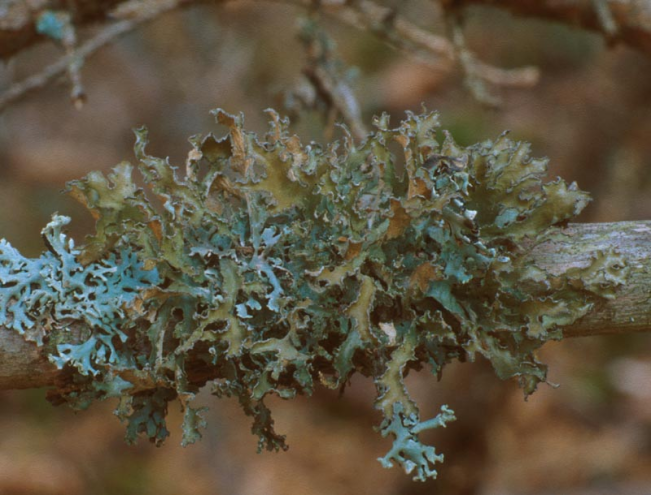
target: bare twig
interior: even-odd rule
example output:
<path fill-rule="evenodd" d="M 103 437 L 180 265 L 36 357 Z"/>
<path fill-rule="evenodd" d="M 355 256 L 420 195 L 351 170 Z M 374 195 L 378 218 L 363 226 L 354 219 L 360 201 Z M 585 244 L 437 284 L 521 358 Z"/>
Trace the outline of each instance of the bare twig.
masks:
<path fill-rule="evenodd" d="M 0 60 L 6 60 L 35 44 L 47 39 L 46 35 L 38 31 L 37 26 L 39 15 L 45 10 L 58 11 L 69 11 L 74 13 L 71 19 L 73 25 L 80 27 L 98 22 L 108 22 L 110 12 L 119 4 L 127 0 L 105 0 L 97 1 L 75 0 L 2 0 L 0 4 Z"/>
<path fill-rule="evenodd" d="M 513 69 L 504 69 L 493 66 L 475 58 L 474 61 L 474 69 L 481 77 L 485 81 L 494 85 L 509 88 L 530 88 L 538 83 L 540 79 L 540 71 L 537 67 L 529 66 Z"/>
<path fill-rule="evenodd" d="M 370 0 L 358 0 L 354 2 L 344 2 L 340 0 L 323 0 L 317 5 L 320 10 L 345 23 L 360 29 L 372 32 L 388 44 L 438 70 L 451 71 L 460 60 L 453 44 L 445 37 L 436 35 L 413 24 L 400 16 L 393 10 L 380 5 Z M 0 96 L 0 112 L 10 104 L 30 93 L 44 87 L 67 70 L 73 85 L 73 94 L 82 95 L 79 74 L 79 70 L 86 58 L 121 35 L 131 31 L 140 25 L 178 7 L 202 3 L 203 0 L 132 0 L 128 2 L 108 2 L 115 10 L 105 12 L 105 20 L 117 11 L 130 16 L 126 19 L 109 25 L 94 37 L 75 49 L 69 49 L 65 57 L 32 76 L 13 85 Z M 506 87 L 528 87 L 534 85 L 539 78 L 536 68 L 503 69 L 475 60 L 473 64 L 473 75 L 479 80 Z M 285 3 L 306 8 L 314 8 L 312 0 L 259 0 L 268 2 Z M 322 79 L 323 86 L 336 89 L 336 85 Z M 348 122 L 354 122 L 354 115 L 342 113 Z M 218 3 L 233 3 L 240 0 L 222 0 Z M 2 26 L 0 21 L 0 41 L 3 35 Z M 0 59 L 4 55 L 0 46 Z M 352 109 L 342 104 L 342 109 Z M 351 130 L 357 135 L 354 125 Z M 340 102 L 345 100 L 343 93 Z M 84 22 L 82 18 L 76 22 Z"/>
<path fill-rule="evenodd" d="M 527 67 L 511 70 L 498 68 L 481 61 L 467 46 L 462 24 L 463 19 L 458 11 L 449 11 L 446 15 L 446 19 L 455 51 L 456 57 L 463 72 L 465 85 L 477 101 L 490 107 L 501 107 L 502 100 L 488 87 L 487 83 L 497 86 L 512 87 L 531 87 L 539 82 L 540 74 L 539 69 L 535 67 Z"/>
<path fill-rule="evenodd" d="M 334 42 L 315 20 L 309 20 L 301 27 L 300 38 L 304 45 L 307 55 L 307 61 L 303 73 L 313 88 L 314 97 L 311 106 L 316 107 L 320 102 L 325 105 L 330 123 L 329 128 L 331 133 L 337 116 L 340 116 L 348 126 L 354 138 L 361 141 L 369 134 L 362 120 L 360 107 L 351 84 L 349 70 L 337 55 Z"/>
<path fill-rule="evenodd" d="M 354 27 L 372 32 L 385 42 L 426 64 L 440 70 L 451 71 L 458 60 L 458 53 L 453 43 L 446 37 L 434 34 L 415 25 L 397 14 L 392 9 L 379 5 L 371 0 L 359 0 L 352 2 L 345 2 L 338 0 L 322 0 L 320 6 L 321 10 Z M 498 68 L 479 61 L 474 61 L 475 71 L 477 76 L 493 84 L 508 87 L 530 87 L 537 83 L 539 76 L 538 69 L 531 67 L 508 69 Z M 289 1 L 293 3 L 306 3 L 301 1 Z"/>
<path fill-rule="evenodd" d="M 509 11 L 517 15 L 552 20 L 584 29 L 600 33 L 607 40 L 611 42 L 620 42 L 645 53 L 651 56 L 651 3 L 647 0 L 596 0 L 588 1 L 566 0 L 454 0 L 454 7 L 458 8 L 471 5 L 485 5 Z"/>
<path fill-rule="evenodd" d="M 600 32 L 607 40 L 621 42 L 651 55 L 651 3 L 646 0 L 593 0 L 589 1 L 563 0 L 454 0 L 453 5 L 457 8 L 472 5 L 486 5 L 507 10 L 518 15 L 550 19 L 586 29 Z M 308 9 L 320 4 L 320 8 L 347 24 L 375 32 L 389 43 L 406 52 L 413 52 L 428 65 L 449 70 L 453 65 L 455 56 L 453 46 L 446 38 L 432 34 L 393 14 L 391 10 L 370 0 L 320 0 L 261 0 L 298 5 Z M 123 0 L 4 0 L 0 5 L 0 60 L 7 59 L 46 37 L 37 32 L 35 25 L 38 12 L 46 9 L 59 10 L 68 8 L 75 13 L 71 22 L 78 28 L 96 22 L 106 22 L 116 7 L 130 2 Z M 536 80 L 535 72 L 528 68 L 511 71 L 487 67 L 482 72 L 488 82 L 501 85 L 527 86 Z M 181 0 L 181 4 L 200 3 L 205 0 Z M 240 0 L 213 0 L 215 4 Z M 478 69 L 483 69 L 482 63 L 478 62 Z"/>
<path fill-rule="evenodd" d="M 315 86 L 320 93 L 327 95 L 331 103 L 333 110 L 340 114 L 345 123 L 350 127 L 350 130 L 355 139 L 361 141 L 368 135 L 368 131 L 362 121 L 361 116 L 361 111 L 357 100 L 351 87 L 343 81 L 336 79 L 321 66 L 313 66 L 306 69 L 306 75 Z"/>
<path fill-rule="evenodd" d="M 602 33 L 607 38 L 614 35 L 617 40 L 651 55 L 651 3 L 646 0 L 593 0 L 589 1 L 565 0 L 455 0 L 451 2 L 456 8 L 474 4 L 486 5 L 510 11 L 518 15 L 550 19 L 570 25 Z M 77 0 L 4 0 L 0 5 L 0 60 L 9 58 L 44 38 L 35 30 L 35 11 L 46 9 L 59 10 L 69 8 L 74 11 L 73 24 L 78 27 L 107 20 L 111 11 L 127 0 L 103 0 L 99 1 Z M 321 0 L 322 8 L 339 11 L 338 15 L 348 15 L 347 23 L 365 24 L 364 20 L 358 19 L 358 13 L 363 11 L 365 16 L 381 20 L 386 8 L 367 0 Z M 426 30 L 411 31 L 412 26 L 398 18 L 393 27 L 400 36 L 413 42 L 425 35 L 417 44 L 430 45 L 427 50 L 445 57 L 445 53 L 452 54 L 450 43 L 444 38 L 431 36 Z M 272 0 L 310 7 L 320 3 L 313 0 Z M 213 0 L 215 4 L 237 0 Z"/>
<path fill-rule="evenodd" d="M 166 1 L 149 2 L 148 8 L 140 10 L 138 14 L 128 19 L 116 22 L 107 26 L 95 36 L 74 50 L 68 51 L 67 55 L 49 66 L 39 73 L 14 84 L 0 96 L 0 112 L 4 111 L 9 104 L 19 100 L 35 90 L 42 89 L 55 79 L 70 70 L 70 67 L 75 67 L 77 72 L 86 58 L 121 36 L 133 30 L 144 23 L 149 21 L 164 13 L 175 9 L 185 2 L 181 0 L 164 0 Z M 73 88 L 75 83 L 73 78 Z"/>
<path fill-rule="evenodd" d="M 502 102 L 500 98 L 492 93 L 488 88 L 484 80 L 476 68 L 476 57 L 467 47 L 460 20 L 455 16 L 450 16 L 449 22 L 451 25 L 452 39 L 457 52 L 457 57 L 464 75 L 464 84 L 477 101 L 489 107 L 500 107 Z"/>
<path fill-rule="evenodd" d="M 618 29 L 617 24 L 613 17 L 607 0 L 592 0 L 593 6 L 606 37 L 609 40 L 614 40 L 618 33 Z"/>
<path fill-rule="evenodd" d="M 50 38 L 63 47 L 66 53 L 69 63 L 67 68 L 68 76 L 72 86 L 71 93 L 71 99 L 77 108 L 81 108 L 85 100 L 85 94 L 81 80 L 80 72 L 82 65 L 82 60 L 74 56 L 77 48 L 77 32 L 71 20 L 71 16 L 69 12 L 57 12 L 50 10 L 44 10 L 38 17 L 36 27 L 38 32 Z"/>

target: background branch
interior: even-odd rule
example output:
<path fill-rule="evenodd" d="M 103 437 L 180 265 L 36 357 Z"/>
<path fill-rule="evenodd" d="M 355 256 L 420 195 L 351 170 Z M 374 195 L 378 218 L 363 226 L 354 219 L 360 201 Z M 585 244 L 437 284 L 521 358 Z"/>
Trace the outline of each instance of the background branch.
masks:
<path fill-rule="evenodd" d="M 458 51 L 450 40 L 444 36 L 437 35 L 412 23 L 398 14 L 393 10 L 370 0 L 359 0 L 355 2 L 340 2 L 336 0 L 323 0 L 320 6 L 321 10 L 342 22 L 358 29 L 372 32 L 386 43 L 433 68 L 438 70 L 451 71 L 458 59 Z M 539 71 L 533 67 L 502 69 L 474 60 L 475 76 L 495 85 L 510 87 L 530 87 L 536 84 L 539 78 Z M 306 3 L 301 0 L 294 1 L 288 0 L 292 3 Z"/>
<path fill-rule="evenodd" d="M 83 1 L 79 0 L 42 0 L 34 2 L 23 0 L 1 0 L 0 5 L 0 60 L 7 59 L 47 37 L 37 31 L 38 18 L 43 11 L 61 9 L 69 15 L 71 24 L 76 29 L 92 23 L 108 23 L 101 32 L 53 64 L 25 80 L 14 84 L 0 96 L 0 110 L 34 90 L 41 89 L 72 67 L 81 68 L 85 58 L 118 37 L 165 12 L 184 6 L 201 3 L 201 0 L 153 0 L 139 2 L 114 0 Z M 369 0 L 346 2 L 335 0 L 323 0 L 319 5 L 319 9 L 340 21 L 362 30 L 370 31 L 387 43 L 438 69 L 451 70 L 459 60 L 471 89 L 484 88 L 478 99 L 496 102 L 495 98 L 481 98 L 488 93 L 483 81 L 496 85 L 522 87 L 535 85 L 539 77 L 538 70 L 532 67 L 507 70 L 491 66 L 473 58 L 471 71 L 468 66 L 471 55 L 467 50 L 459 52 L 451 41 L 417 26 L 398 15 L 395 10 Z M 622 41 L 651 55 L 651 4 L 637 0 L 596 0 L 591 2 L 520 0 L 462 0 L 451 2 L 446 0 L 441 2 L 445 8 L 452 5 L 455 9 L 472 5 L 487 5 L 505 9 L 515 14 L 550 19 L 601 33 L 610 42 Z M 309 0 L 270 0 L 274 2 L 286 3 L 310 9 L 315 6 Z M 110 19 L 126 15 L 130 18 L 113 23 Z"/>
<path fill-rule="evenodd" d="M 16 83 L 0 97 L 0 110 L 29 92 L 43 87 L 71 66 L 81 67 L 85 58 L 112 40 L 163 13 L 184 6 L 202 3 L 202 0 L 171 0 L 132 2 L 109 1 L 87 2 L 72 0 L 61 6 L 56 2 L 41 1 L 38 5 L 22 0 L 2 0 L 7 3 L 0 6 L 0 60 L 11 57 L 45 37 L 37 32 L 36 25 L 39 15 L 45 10 L 65 9 L 70 14 L 71 24 L 77 29 L 94 22 L 106 22 L 132 9 L 137 15 L 116 23 L 110 23 L 96 36 L 85 43 L 77 50 L 24 81 Z M 437 35 L 410 22 L 392 9 L 370 0 L 359 0 L 355 2 L 342 2 L 335 0 L 324 0 L 318 4 L 318 9 L 342 22 L 363 30 L 372 32 L 386 43 L 435 68 L 450 71 L 460 62 L 471 88 L 483 87 L 485 82 L 498 86 L 513 87 L 531 87 L 540 79 L 538 70 L 532 67 L 505 69 L 494 67 L 477 60 L 466 49 L 460 54 L 453 43 L 444 36 Z M 285 3 L 309 9 L 315 8 L 313 2 L 306 0 L 269 0 L 278 3 Z M 612 27 L 603 25 L 609 39 L 613 38 Z M 222 0 L 221 3 L 233 3 L 237 0 Z M 616 23 L 620 18 L 613 18 Z M 597 15 L 598 20 L 604 17 Z M 471 68 L 468 62 L 472 59 Z"/>
<path fill-rule="evenodd" d="M 617 30 L 614 34 L 612 23 L 605 23 L 599 9 L 590 1 L 562 0 L 456 0 L 452 2 L 444 0 L 443 5 L 452 4 L 455 8 L 473 5 L 484 5 L 507 10 L 517 15 L 547 19 L 598 32 L 607 38 L 622 42 L 651 55 L 651 4 L 643 0 L 599 0 L 607 6 Z M 74 0 L 1 0 L 0 5 L 0 60 L 7 59 L 27 48 L 47 38 L 36 31 L 37 15 L 45 9 L 70 11 L 73 23 L 77 28 L 97 23 L 105 23 L 110 20 L 110 15 L 119 5 L 129 3 L 124 0 L 98 0 L 94 1 Z M 322 0 L 320 8 L 335 15 L 340 20 L 358 27 L 363 26 L 368 29 L 380 27 L 392 10 L 369 0 L 362 0 L 354 2 L 343 2 L 339 0 Z M 397 35 L 445 58 L 453 58 L 453 47 L 444 37 L 436 36 L 400 18 L 395 18 L 391 27 Z M 306 0 L 280 0 L 281 2 L 310 7 L 314 3 Z M 179 4 L 202 3 L 198 0 L 188 0 Z M 226 3 L 222 0 L 217 3 Z"/>
<path fill-rule="evenodd" d="M 81 26 L 108 21 L 108 15 L 115 7 L 124 2 L 124 0 L 99 0 L 95 1 L 73 0 L 38 0 L 34 1 L 18 0 L 0 0 L 0 60 L 7 59 L 39 42 L 46 40 L 46 36 L 38 33 L 36 27 L 39 13 L 46 9 L 70 11 L 72 23 L 76 26 Z"/>
<path fill-rule="evenodd" d="M 620 42 L 651 55 L 651 3 L 645 0 L 598 0 L 601 7 L 597 7 L 593 1 L 561 0 L 456 0 L 452 2 L 445 1 L 456 8 L 474 5 L 484 5 L 507 10 L 516 15 L 551 20 L 599 33 L 611 42 Z M 611 15 L 605 19 L 603 13 L 606 7 Z M 613 23 L 617 31 L 613 33 Z"/>
<path fill-rule="evenodd" d="M 114 41 L 119 37 L 133 30 L 143 24 L 156 18 L 160 15 L 175 9 L 188 1 L 184 0 L 165 0 L 154 2 L 148 2 L 147 7 L 139 11 L 128 19 L 122 20 L 108 25 L 96 35 L 54 63 L 48 66 L 40 72 L 12 85 L 4 92 L 0 94 L 0 113 L 11 103 L 19 100 L 32 92 L 43 88 L 67 71 L 71 66 L 82 67 L 85 59 L 100 49 Z"/>

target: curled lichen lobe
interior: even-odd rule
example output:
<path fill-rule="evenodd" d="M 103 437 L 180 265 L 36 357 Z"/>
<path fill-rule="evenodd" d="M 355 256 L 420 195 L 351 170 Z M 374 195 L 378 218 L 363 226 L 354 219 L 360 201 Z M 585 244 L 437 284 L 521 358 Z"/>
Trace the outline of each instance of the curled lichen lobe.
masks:
<path fill-rule="evenodd" d="M 381 460 L 386 467 L 396 460 L 419 479 L 436 476 L 432 465 L 443 458 L 418 441 L 418 432 L 455 419 L 447 407 L 436 418 L 423 422 L 403 383 L 404 374 L 419 361 L 428 363 L 436 374 L 452 359 L 485 356 L 501 378 L 518 377 L 527 394 L 545 379 L 546 368 L 535 359 L 534 350 L 591 309 L 594 299 L 617 285 L 616 279 L 576 283 L 588 270 L 553 276 L 524 262 L 523 246 L 576 215 L 588 203 L 588 195 L 560 180 L 543 184 L 547 161 L 529 158 L 529 145 L 511 141 L 507 136 L 468 147 L 459 146 L 448 133 L 439 134 L 436 113 L 411 114 L 394 130 L 385 114 L 375 120 L 375 131 L 357 145 L 349 136 L 328 146 L 304 145 L 289 132 L 289 123 L 270 110 L 271 129 L 262 141 L 244 129 L 243 120 L 217 109 L 216 120 L 230 129 L 226 137 L 194 136 L 182 176 L 169 162 L 147 154 L 147 131 L 136 130 L 136 163 L 149 191 L 136 187 L 130 163 L 119 164 L 107 177 L 97 172 L 69 185 L 68 191 L 88 208 L 96 220 L 96 230 L 77 251 L 59 230 L 64 221 L 57 216 L 47 229 L 50 251 L 38 260 L 24 260 L 7 244 L 0 245 L 0 322 L 26 334 L 37 322 L 64 339 L 66 324 L 78 319 L 89 331 L 81 342 L 61 342 L 50 358 L 57 366 L 76 368 L 79 387 L 63 395 L 78 406 L 93 398 L 120 396 L 119 416 L 128 421 L 129 440 L 141 433 L 158 442 L 167 436 L 164 419 L 168 402 L 178 396 L 185 411 L 184 443 L 197 439 L 202 413 L 189 405 L 203 382 L 214 378 L 214 395 L 237 396 L 245 412 L 254 417 L 254 432 L 260 436 L 260 448 L 284 448 L 283 437 L 276 434 L 264 398 L 272 392 L 286 398 L 312 391 L 316 383 L 341 388 L 356 370 L 374 378 L 378 392 L 376 407 L 383 412 L 382 434 L 394 436 L 394 448 Z M 87 316 L 68 309 L 86 293 L 97 294 Z M 36 285 L 46 292 L 61 285 L 54 299 L 40 299 L 33 292 Z M 69 274 L 82 279 L 81 286 L 61 283 Z M 64 268 L 50 272 L 42 270 L 48 259 Z M 109 295 L 114 305 L 102 306 Z"/>

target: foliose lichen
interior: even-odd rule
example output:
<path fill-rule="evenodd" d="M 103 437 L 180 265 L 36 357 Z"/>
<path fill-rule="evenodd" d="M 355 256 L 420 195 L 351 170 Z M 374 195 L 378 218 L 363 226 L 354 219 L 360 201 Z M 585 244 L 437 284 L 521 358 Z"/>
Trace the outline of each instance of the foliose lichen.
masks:
<path fill-rule="evenodd" d="M 311 393 L 317 385 L 342 388 L 356 371 L 374 379 L 378 394 L 376 406 L 383 414 L 380 434 L 393 437 L 393 448 L 379 461 L 388 468 L 395 461 L 420 480 L 437 476 L 433 465 L 444 457 L 419 441 L 418 433 L 456 419 L 447 405 L 432 419 L 423 421 L 402 380 L 409 369 L 427 363 L 436 375 L 453 359 L 487 358 L 501 379 L 516 377 L 528 395 L 546 378 L 546 367 L 535 359 L 535 351 L 546 341 L 562 337 L 562 327 L 585 315 L 600 297 L 608 297 L 623 279 L 608 275 L 610 253 L 596 253 L 593 265 L 553 276 L 525 262 L 526 245 L 579 213 L 589 201 L 587 194 L 560 180 L 543 184 L 547 161 L 529 157 L 529 144 L 511 141 L 506 135 L 468 147 L 459 146 L 446 131 L 439 135 L 436 113 L 411 114 L 393 130 L 386 115 L 375 119 L 375 131 L 359 145 L 349 137 L 325 147 L 303 144 L 288 131 L 289 123 L 270 110 L 271 129 L 262 141 L 243 128 L 243 119 L 216 109 L 216 120 L 230 129 L 226 137 L 193 136 L 184 175 L 166 161 L 147 154 L 147 131 L 138 128 L 135 149 L 138 169 L 150 190 L 146 192 L 134 183 L 132 165 L 122 162 L 107 177 L 96 172 L 69 184 L 68 191 L 88 208 L 96 220 L 96 230 L 78 250 L 61 230 L 69 219 L 56 216 L 43 232 L 49 250 L 38 259 L 25 259 L 5 241 L 0 242 L 0 323 L 51 349 L 49 360 L 71 373 L 68 386 L 59 390 L 59 399 L 79 408 L 107 397 L 119 397 L 118 416 L 127 423 L 127 440 L 134 441 L 140 434 L 159 444 L 169 435 L 164 421 L 169 402 L 178 398 L 184 409 L 183 444 L 196 441 L 205 422 L 191 402 L 200 387 L 210 380 L 215 396 L 236 396 L 246 414 L 253 417 L 253 432 L 259 436 L 259 449 L 285 449 L 284 437 L 276 433 L 265 399 L 270 393 L 285 398 Z M 81 336 L 68 330 L 75 325 L 82 328 Z"/>

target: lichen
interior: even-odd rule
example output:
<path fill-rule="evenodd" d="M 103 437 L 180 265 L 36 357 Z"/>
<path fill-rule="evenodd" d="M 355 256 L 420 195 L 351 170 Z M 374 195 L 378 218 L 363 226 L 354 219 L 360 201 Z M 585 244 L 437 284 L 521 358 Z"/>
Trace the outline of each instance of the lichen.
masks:
<path fill-rule="evenodd" d="M 68 191 L 88 208 L 96 220 L 96 230 L 78 250 L 60 230 L 69 220 L 56 216 L 43 232 L 49 251 L 35 261 L 24 258 L 5 241 L 0 244 L 0 323 L 53 350 L 48 359 L 70 374 L 69 383 L 58 391 L 59 398 L 78 408 L 108 397 L 119 397 L 118 416 L 126 422 L 129 442 L 142 435 L 159 444 L 169 435 L 164 422 L 169 402 L 178 397 L 184 410 L 183 444 L 196 441 L 205 422 L 191 402 L 201 386 L 211 380 L 214 396 L 236 396 L 246 414 L 253 417 L 253 432 L 260 437 L 259 449 L 285 449 L 284 437 L 276 433 L 264 398 L 273 393 L 283 398 L 312 393 L 317 384 L 341 389 L 356 371 L 374 379 L 378 393 L 376 407 L 385 417 L 379 431 L 394 438 L 393 448 L 381 461 L 385 467 L 396 461 L 419 480 L 437 476 L 433 465 L 443 457 L 418 440 L 418 433 L 455 419 L 447 405 L 436 418 L 424 422 L 402 379 L 410 369 L 426 363 L 436 375 L 453 359 L 487 358 L 501 379 L 517 377 L 527 395 L 546 379 L 546 367 L 536 360 L 535 351 L 548 340 L 561 338 L 562 327 L 576 321 L 624 281 L 623 263 L 615 253 L 596 253 L 592 265 L 553 275 L 525 262 L 526 247 L 581 211 L 589 201 L 587 194 L 560 180 L 544 184 L 547 160 L 529 158 L 529 145 L 512 141 L 506 135 L 468 147 L 459 146 L 448 133 L 439 134 L 436 113 L 411 114 L 394 130 L 385 114 L 375 120 L 375 130 L 359 145 L 348 136 L 325 147 L 305 145 L 289 132 L 289 123 L 270 110 L 271 129 L 262 141 L 244 129 L 243 119 L 218 110 L 213 115 L 230 130 L 225 137 L 193 136 L 184 175 L 164 160 L 148 155 L 146 130 L 136 130 L 136 166 L 148 187 L 147 193 L 135 184 L 130 163 L 119 164 L 107 177 L 96 172 L 68 185 Z M 74 324 L 84 329 L 81 336 L 68 331 Z M 396 142 L 403 152 L 398 156 L 391 151 Z"/>
<path fill-rule="evenodd" d="M 60 11 L 45 10 L 39 14 L 36 23 L 36 30 L 38 33 L 48 37 L 58 42 L 63 42 L 66 37 L 69 36 L 69 32 L 72 28 L 70 14 L 66 12 Z"/>

